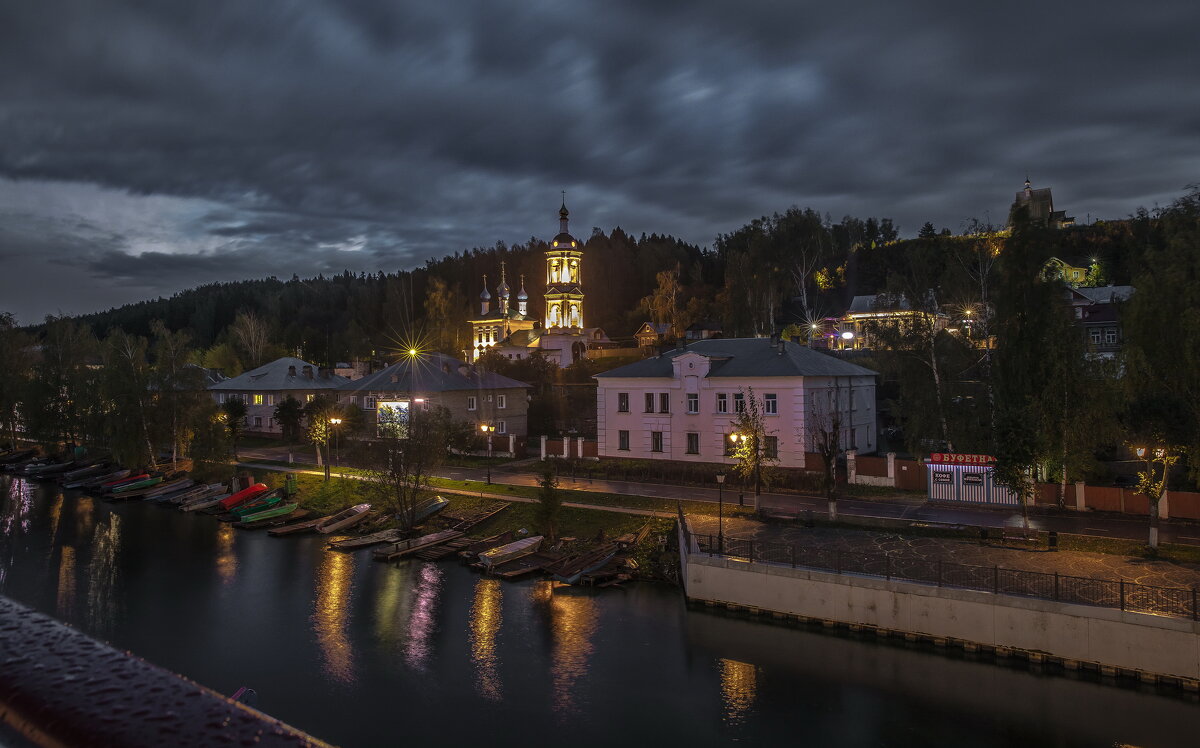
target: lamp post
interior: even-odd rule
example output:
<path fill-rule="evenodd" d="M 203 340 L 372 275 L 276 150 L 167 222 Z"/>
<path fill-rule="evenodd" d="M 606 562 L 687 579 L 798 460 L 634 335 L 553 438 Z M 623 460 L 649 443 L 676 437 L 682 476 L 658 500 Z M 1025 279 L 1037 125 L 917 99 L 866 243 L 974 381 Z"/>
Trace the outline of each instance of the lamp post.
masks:
<path fill-rule="evenodd" d="M 749 441 L 753 443 L 754 474 L 755 487 L 754 490 L 756 511 L 759 504 L 759 498 L 761 494 L 761 474 L 760 470 L 761 462 L 761 445 L 757 433 L 741 434 L 735 432 L 730 434 L 730 438 L 735 445 L 740 444 L 744 445 Z"/>
<path fill-rule="evenodd" d="M 487 466 L 486 483 L 490 485 L 491 481 L 490 471 L 492 454 L 492 434 L 495 430 L 495 426 L 485 423 L 480 425 L 480 429 L 485 435 L 487 439 Z"/>
<path fill-rule="evenodd" d="M 335 465 L 340 466 L 340 436 L 338 428 L 342 422 L 341 417 L 333 417 L 329 419 L 334 434 L 335 448 L 334 457 Z"/>
<path fill-rule="evenodd" d="M 723 487 L 726 477 L 724 472 L 718 472 L 715 477 L 718 484 L 719 496 L 718 506 L 719 510 L 718 543 L 719 551 L 723 556 Z"/>

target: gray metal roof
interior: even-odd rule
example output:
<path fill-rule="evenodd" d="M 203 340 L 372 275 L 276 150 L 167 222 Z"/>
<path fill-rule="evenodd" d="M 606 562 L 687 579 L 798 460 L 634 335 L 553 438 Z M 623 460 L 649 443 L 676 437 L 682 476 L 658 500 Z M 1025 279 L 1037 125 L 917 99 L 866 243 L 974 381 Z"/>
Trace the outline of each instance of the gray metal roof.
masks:
<path fill-rule="evenodd" d="M 530 388 L 529 384 L 492 372 L 482 372 L 453 357 L 439 353 L 420 355 L 410 377 L 410 363 L 407 357 L 377 372 L 358 379 L 347 381 L 338 388 L 344 392 L 409 392 L 439 392 L 463 390 Z"/>
<path fill-rule="evenodd" d="M 672 361 L 675 357 L 687 353 L 696 353 L 713 359 L 707 378 L 743 378 L 789 376 L 876 376 L 876 372 L 793 342 L 785 341 L 783 354 L 769 338 L 725 338 L 693 341 L 683 349 L 672 349 L 657 356 L 595 375 L 596 378 L 670 378 L 674 377 Z"/>
<path fill-rule="evenodd" d="M 1072 290 L 1096 303 L 1110 303 L 1127 300 L 1131 296 L 1135 289 L 1131 286 L 1104 286 L 1100 287 L 1077 287 Z"/>
<path fill-rule="evenodd" d="M 265 391 L 316 390 L 335 389 L 350 380 L 327 371 L 323 377 L 318 367 L 295 357 L 284 357 L 232 378 L 210 385 L 209 390 Z M 305 367 L 310 367 L 311 378 L 305 375 Z M 294 367 L 294 375 L 290 374 L 289 367 Z"/>

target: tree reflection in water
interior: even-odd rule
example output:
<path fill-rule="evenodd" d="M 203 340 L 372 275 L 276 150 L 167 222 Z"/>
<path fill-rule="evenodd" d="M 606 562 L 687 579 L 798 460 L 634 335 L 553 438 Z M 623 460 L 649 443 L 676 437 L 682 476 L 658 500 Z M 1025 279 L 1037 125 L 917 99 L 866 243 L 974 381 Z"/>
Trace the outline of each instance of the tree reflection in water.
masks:
<path fill-rule="evenodd" d="M 502 624 L 502 595 L 501 582 L 497 579 L 481 578 L 476 582 L 473 603 L 470 613 L 470 635 L 471 657 L 476 673 L 476 689 L 484 698 L 494 701 L 501 700 L 501 683 L 497 669 L 498 659 L 496 650 L 497 636 Z"/>
<path fill-rule="evenodd" d="M 71 546 L 62 546 L 61 551 L 58 578 L 56 604 L 56 616 L 63 620 L 71 620 L 74 607 L 74 600 L 76 583 L 75 564 L 75 548 Z"/>
<path fill-rule="evenodd" d="M 116 561 L 121 542 L 121 517 L 116 514 L 108 514 L 96 525 L 92 543 L 92 553 L 88 568 L 87 607 L 86 613 L 89 629 L 102 635 L 110 633 L 115 622 L 118 603 L 116 595 L 117 575 Z"/>

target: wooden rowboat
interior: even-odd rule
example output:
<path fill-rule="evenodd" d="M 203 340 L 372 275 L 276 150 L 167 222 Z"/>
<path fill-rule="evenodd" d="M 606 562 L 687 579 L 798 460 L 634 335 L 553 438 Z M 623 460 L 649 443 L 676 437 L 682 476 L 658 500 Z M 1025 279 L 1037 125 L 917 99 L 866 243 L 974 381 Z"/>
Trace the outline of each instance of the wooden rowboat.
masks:
<path fill-rule="evenodd" d="M 94 476 L 64 484 L 64 488 L 81 488 L 85 489 L 97 486 L 110 481 L 120 480 L 126 478 L 130 475 L 131 471 L 127 469 L 123 469 L 102 475 Z"/>
<path fill-rule="evenodd" d="M 181 511 L 188 512 L 198 511 L 215 507 L 231 495 L 227 492 L 222 492 L 219 490 L 217 495 L 212 495 L 185 503 L 180 506 Z"/>
<path fill-rule="evenodd" d="M 233 493 L 221 502 L 221 507 L 225 510 L 230 510 L 253 499 L 269 490 L 265 484 L 257 483 L 243 490 Z"/>
<path fill-rule="evenodd" d="M 486 569 L 536 552 L 540 547 L 544 539 L 543 536 L 532 536 L 479 553 L 479 563 Z"/>
<path fill-rule="evenodd" d="M 363 503 L 351 507 L 328 518 L 315 526 L 316 531 L 323 534 L 328 534 L 351 527 L 366 518 L 368 512 L 371 508 L 369 504 Z"/>
<path fill-rule="evenodd" d="M 330 542 L 328 547 L 339 550 L 353 550 L 383 543 L 395 543 L 402 539 L 403 531 L 396 529 L 388 529 L 366 535 Z"/>
<path fill-rule="evenodd" d="M 258 522 L 281 517 L 291 514 L 298 508 L 299 504 L 295 502 L 277 506 L 259 511 L 247 513 L 241 517 L 241 524 L 249 525 Z"/>

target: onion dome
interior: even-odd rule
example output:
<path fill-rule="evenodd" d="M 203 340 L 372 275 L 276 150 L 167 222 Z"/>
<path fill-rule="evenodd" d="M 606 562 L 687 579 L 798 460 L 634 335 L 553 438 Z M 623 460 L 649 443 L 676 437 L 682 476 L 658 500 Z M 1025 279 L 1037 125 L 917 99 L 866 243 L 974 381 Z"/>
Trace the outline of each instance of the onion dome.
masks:
<path fill-rule="evenodd" d="M 490 293 L 487 287 L 487 276 L 485 273 L 483 276 L 483 290 L 479 298 L 482 300 L 489 300 L 492 298 Z"/>
<path fill-rule="evenodd" d="M 516 298 L 520 301 L 525 301 L 529 298 L 524 286 L 524 273 L 520 277 L 520 290 Z"/>

